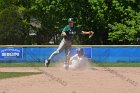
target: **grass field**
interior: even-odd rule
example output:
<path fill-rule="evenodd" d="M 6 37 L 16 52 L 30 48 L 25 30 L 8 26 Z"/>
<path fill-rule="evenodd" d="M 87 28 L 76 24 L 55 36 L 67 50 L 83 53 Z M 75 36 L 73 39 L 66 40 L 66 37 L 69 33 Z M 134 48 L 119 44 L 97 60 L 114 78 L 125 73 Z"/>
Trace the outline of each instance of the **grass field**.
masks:
<path fill-rule="evenodd" d="M 91 66 L 104 67 L 140 67 L 140 63 L 122 63 L 124 62 L 120 63 L 106 63 L 108 62 L 102 63 L 92 63 L 91 61 Z M 42 62 L 39 63 L 35 62 L 28 63 L 24 62 L 20 63 L 0 63 L 0 67 L 44 67 L 44 63 Z M 50 66 L 51 67 L 55 66 L 55 63 L 51 63 Z"/>
<path fill-rule="evenodd" d="M 91 65 L 89 66 L 94 67 L 140 67 L 140 63 L 91 63 Z M 23 63 L 0 63 L 0 67 L 44 67 L 44 63 L 30 62 L 32 63 L 21 62 Z M 17 77 L 26 76 L 32 75 L 41 74 L 41 72 L 0 72 L 0 79 L 9 78 Z M 51 63 L 50 65 L 51 67 L 55 66 L 55 63 Z"/>
<path fill-rule="evenodd" d="M 28 76 L 32 75 L 41 74 L 41 72 L 0 72 L 0 79 L 11 78 L 15 77 Z"/>
<path fill-rule="evenodd" d="M 41 72 L 0 72 L 0 79 L 3 79 L 17 77 L 27 76 L 41 74 Z M 42 63 L 28 63 L 22 62 L 24 63 L 0 63 L 0 67 L 42 67 L 45 65 Z"/>
<path fill-rule="evenodd" d="M 100 67 L 140 67 L 140 63 L 95 63 L 94 62 L 95 66 Z"/>
<path fill-rule="evenodd" d="M 41 63 L 37 62 L 32 62 L 30 63 L 24 62 L 20 63 L 0 63 L 0 67 L 44 67 L 44 63 L 42 61 Z M 54 63 L 53 63 L 51 64 L 50 65 L 50 66 L 54 66 Z"/>

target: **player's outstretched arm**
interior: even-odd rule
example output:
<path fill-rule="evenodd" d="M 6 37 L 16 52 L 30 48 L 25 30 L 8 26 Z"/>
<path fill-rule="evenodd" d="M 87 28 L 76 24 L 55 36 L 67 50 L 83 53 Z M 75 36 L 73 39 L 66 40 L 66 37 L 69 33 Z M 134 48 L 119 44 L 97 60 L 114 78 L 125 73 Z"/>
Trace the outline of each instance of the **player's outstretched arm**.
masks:
<path fill-rule="evenodd" d="M 92 31 L 87 31 L 89 32 L 83 31 L 80 33 L 85 35 L 88 34 L 89 36 L 90 39 L 93 35 L 95 33 Z"/>

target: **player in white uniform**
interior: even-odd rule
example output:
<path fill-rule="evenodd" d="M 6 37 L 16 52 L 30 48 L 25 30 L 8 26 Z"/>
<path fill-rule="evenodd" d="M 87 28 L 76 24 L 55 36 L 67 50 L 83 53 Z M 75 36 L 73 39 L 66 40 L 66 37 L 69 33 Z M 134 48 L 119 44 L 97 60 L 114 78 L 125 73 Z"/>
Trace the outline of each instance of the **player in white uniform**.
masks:
<path fill-rule="evenodd" d="M 69 68 L 72 69 L 82 69 L 86 67 L 87 65 L 88 60 L 85 56 L 84 58 L 84 53 L 83 48 L 79 48 L 75 51 L 78 52 L 73 56 L 70 58 Z"/>

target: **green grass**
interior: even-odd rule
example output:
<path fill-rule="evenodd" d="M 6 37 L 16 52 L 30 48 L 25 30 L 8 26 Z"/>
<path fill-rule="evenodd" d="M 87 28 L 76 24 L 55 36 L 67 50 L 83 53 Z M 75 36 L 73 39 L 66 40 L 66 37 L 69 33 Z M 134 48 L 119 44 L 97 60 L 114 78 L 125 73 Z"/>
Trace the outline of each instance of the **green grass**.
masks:
<path fill-rule="evenodd" d="M 90 65 L 92 66 L 93 65 L 99 67 L 140 67 L 140 63 L 109 63 L 103 62 L 105 63 L 95 63 Z"/>
<path fill-rule="evenodd" d="M 44 67 L 44 63 L 42 62 L 39 63 L 35 62 L 26 63 L 28 62 L 22 62 L 20 63 L 0 63 L 0 67 Z M 54 63 L 52 63 L 51 62 L 50 67 L 54 66 Z"/>
<path fill-rule="evenodd" d="M 131 63 L 124 63 L 126 62 L 122 63 L 124 62 L 120 63 L 122 62 L 116 63 L 111 63 L 107 62 L 99 63 L 93 63 L 92 61 L 91 66 L 104 67 L 140 67 L 140 63 L 135 63 L 137 62 Z M 25 62 L 20 62 L 22 63 L 0 63 L 0 67 L 44 67 L 44 63 L 42 62 L 38 63 L 40 62 L 33 62 L 29 63 Z M 52 67 L 56 65 L 56 63 L 50 63 L 50 67 Z"/>
<path fill-rule="evenodd" d="M 17 77 L 28 76 L 32 75 L 41 74 L 41 72 L 0 72 L 0 79 L 3 79 Z"/>

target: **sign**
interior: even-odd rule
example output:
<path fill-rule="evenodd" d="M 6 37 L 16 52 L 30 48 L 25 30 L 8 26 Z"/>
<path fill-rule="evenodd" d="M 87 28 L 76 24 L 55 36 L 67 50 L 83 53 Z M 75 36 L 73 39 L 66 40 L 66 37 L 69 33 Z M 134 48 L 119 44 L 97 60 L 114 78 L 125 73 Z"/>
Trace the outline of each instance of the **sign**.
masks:
<path fill-rule="evenodd" d="M 18 59 L 22 59 L 23 55 L 23 49 L 22 48 L 8 47 L 6 48 L 0 48 L 0 59 L 3 60 L 7 59 L 10 60 Z"/>

